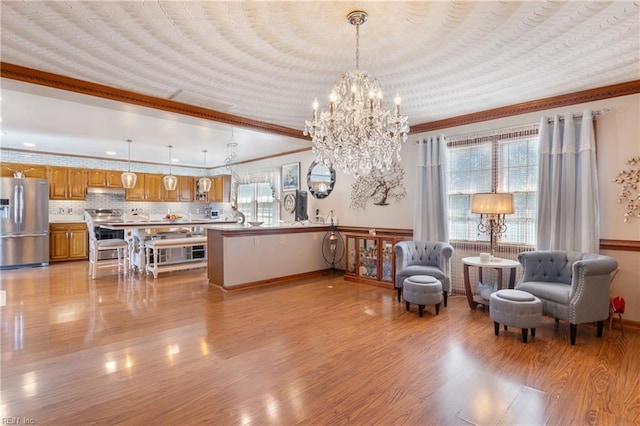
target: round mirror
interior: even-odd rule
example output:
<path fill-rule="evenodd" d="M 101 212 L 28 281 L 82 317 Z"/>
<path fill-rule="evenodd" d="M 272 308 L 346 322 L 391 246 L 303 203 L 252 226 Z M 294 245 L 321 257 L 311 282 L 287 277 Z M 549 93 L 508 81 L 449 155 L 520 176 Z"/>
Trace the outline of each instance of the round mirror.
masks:
<path fill-rule="evenodd" d="M 327 197 L 333 189 L 336 177 L 335 170 L 331 167 L 320 165 L 315 161 L 310 165 L 307 176 L 307 183 L 309 191 L 314 197 L 319 199 Z"/>

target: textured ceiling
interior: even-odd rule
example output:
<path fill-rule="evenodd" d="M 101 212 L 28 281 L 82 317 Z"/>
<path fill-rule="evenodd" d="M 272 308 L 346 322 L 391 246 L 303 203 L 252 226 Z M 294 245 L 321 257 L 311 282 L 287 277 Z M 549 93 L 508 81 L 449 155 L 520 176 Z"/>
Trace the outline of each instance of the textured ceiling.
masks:
<path fill-rule="evenodd" d="M 346 21 L 347 12 L 358 9 L 368 11 L 369 19 L 360 29 L 360 68 L 379 79 L 389 101 L 398 92 L 411 125 L 632 80 L 640 79 L 640 2 L 529 1 L 525 2 L 437 2 L 397 1 L 382 2 L 274 1 L 244 2 L 197 1 L 189 2 L 166 1 L 89 1 L 1 2 L 1 61 L 167 99 L 302 130 L 314 98 L 327 96 L 334 81 L 344 72 L 355 67 L 355 28 Z M 274 153 L 308 146 L 308 142 L 279 136 L 284 146 L 269 141 Z M 12 123 L 7 119 L 6 97 L 3 92 L 3 128 L 10 136 Z M 206 143 L 194 140 L 183 143 L 198 153 Z M 214 137 L 223 143 L 212 151 L 229 142 L 229 128 Z M 239 152 L 239 160 L 257 157 L 258 152 Z M 21 84 L 12 84 L 10 95 L 18 96 Z M 184 163 L 202 164 L 202 153 Z M 94 134 L 96 138 L 110 139 L 111 135 Z M 212 161 L 213 166 L 225 156 L 221 154 Z"/>

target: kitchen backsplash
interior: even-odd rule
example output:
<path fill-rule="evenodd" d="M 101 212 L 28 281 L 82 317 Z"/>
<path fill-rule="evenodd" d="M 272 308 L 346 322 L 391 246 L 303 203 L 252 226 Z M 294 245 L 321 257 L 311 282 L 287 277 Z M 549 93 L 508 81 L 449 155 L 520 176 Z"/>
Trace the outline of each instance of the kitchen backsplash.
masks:
<path fill-rule="evenodd" d="M 140 210 L 148 214 L 155 215 L 162 215 L 169 212 L 177 214 L 186 215 L 190 213 L 193 215 L 205 215 L 205 209 L 210 209 L 221 210 L 221 218 L 232 217 L 233 212 L 230 203 L 200 203 L 178 202 L 134 202 L 124 201 L 123 196 L 115 195 L 100 195 L 88 194 L 85 201 L 78 201 L 64 200 L 66 201 L 52 200 L 49 201 L 49 214 L 82 214 L 85 209 L 120 209 L 124 211 Z"/>

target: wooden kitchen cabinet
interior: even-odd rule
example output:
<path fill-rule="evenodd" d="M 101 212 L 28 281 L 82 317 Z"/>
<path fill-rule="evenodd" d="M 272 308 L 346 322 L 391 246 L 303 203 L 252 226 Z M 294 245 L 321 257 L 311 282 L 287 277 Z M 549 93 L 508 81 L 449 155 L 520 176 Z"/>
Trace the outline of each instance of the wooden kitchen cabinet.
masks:
<path fill-rule="evenodd" d="M 217 175 L 208 177 L 212 180 L 211 190 L 207 193 L 200 192 L 197 183 L 199 178 L 194 178 L 192 188 L 194 188 L 194 201 L 211 202 L 230 202 L 231 198 L 231 191 L 232 175 Z"/>
<path fill-rule="evenodd" d="M 50 226 L 50 262 L 85 259 L 88 259 L 88 233 L 85 223 L 52 223 Z"/>
<path fill-rule="evenodd" d="M 230 202 L 231 184 L 231 175 L 218 175 L 212 177 L 212 185 L 211 190 L 209 194 L 209 198 L 210 202 Z"/>
<path fill-rule="evenodd" d="M 144 191 L 144 201 L 163 201 L 163 194 L 164 190 L 163 179 L 163 175 L 155 174 L 145 174 Z"/>
<path fill-rule="evenodd" d="M 125 189 L 125 201 L 144 201 L 145 191 L 145 173 L 136 173 L 137 177 L 135 187 L 133 188 L 129 188 Z"/>
<path fill-rule="evenodd" d="M 110 188 L 122 188 L 121 177 L 122 171 L 104 170 L 94 170 L 96 169 L 88 171 L 87 179 L 89 187 Z"/>
<path fill-rule="evenodd" d="M 178 179 L 176 190 L 172 191 L 168 191 L 163 189 L 163 201 L 185 201 L 187 202 L 194 201 L 193 191 L 194 185 L 194 178 L 189 176 L 176 176 Z"/>
<path fill-rule="evenodd" d="M 345 236 L 346 245 L 345 254 L 345 269 L 344 280 L 366 283 L 376 285 L 381 287 L 393 289 L 395 276 L 395 259 L 393 247 L 397 242 L 406 239 L 402 236 L 394 235 L 388 235 L 380 236 L 365 234 L 353 234 L 347 233 Z"/>
<path fill-rule="evenodd" d="M 83 200 L 86 198 L 87 184 L 87 174 L 86 169 L 50 166 L 46 169 L 50 185 L 50 200 Z"/>
<path fill-rule="evenodd" d="M 163 175 L 142 173 L 137 173 L 137 179 L 136 186 L 130 189 L 126 189 L 125 194 L 125 201 L 163 201 L 164 190 L 163 181 Z"/>
<path fill-rule="evenodd" d="M 30 178 L 34 178 L 47 179 L 47 167 L 44 165 L 40 165 L 17 163 L 7 163 L 3 162 L 0 166 L 0 177 L 14 177 L 15 172 L 20 172 L 24 174 L 24 177 Z"/>

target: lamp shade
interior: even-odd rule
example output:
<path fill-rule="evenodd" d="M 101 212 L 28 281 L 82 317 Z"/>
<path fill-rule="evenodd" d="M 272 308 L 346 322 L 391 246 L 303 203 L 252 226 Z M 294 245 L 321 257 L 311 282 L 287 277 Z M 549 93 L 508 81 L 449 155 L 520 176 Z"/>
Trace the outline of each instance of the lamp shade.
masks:
<path fill-rule="evenodd" d="M 128 148 L 128 171 L 121 174 L 121 182 L 124 189 L 130 189 L 134 188 L 136 183 L 137 177 L 135 173 L 131 172 L 130 168 L 131 162 L 131 146 L 132 140 L 127 138 Z"/>
<path fill-rule="evenodd" d="M 513 193 L 478 193 L 472 195 L 471 213 L 490 214 L 510 214 L 514 213 Z"/>
<path fill-rule="evenodd" d="M 172 191 L 176 189 L 177 185 L 177 177 L 173 175 L 167 175 L 163 177 L 163 182 L 165 190 Z"/>
<path fill-rule="evenodd" d="M 198 185 L 201 191 L 205 193 L 207 193 L 210 191 L 212 183 L 210 178 L 205 177 L 201 177 L 198 181 Z"/>
<path fill-rule="evenodd" d="M 123 188 L 129 189 L 134 188 L 137 180 L 137 177 L 135 173 L 128 171 L 130 172 L 123 172 L 121 175 L 121 180 Z"/>
<path fill-rule="evenodd" d="M 177 185 L 177 177 L 171 174 L 171 166 L 172 160 L 171 153 L 172 145 L 168 145 L 169 151 L 169 175 L 165 175 L 163 178 L 163 183 L 165 190 L 170 191 L 172 191 L 176 189 Z"/>

